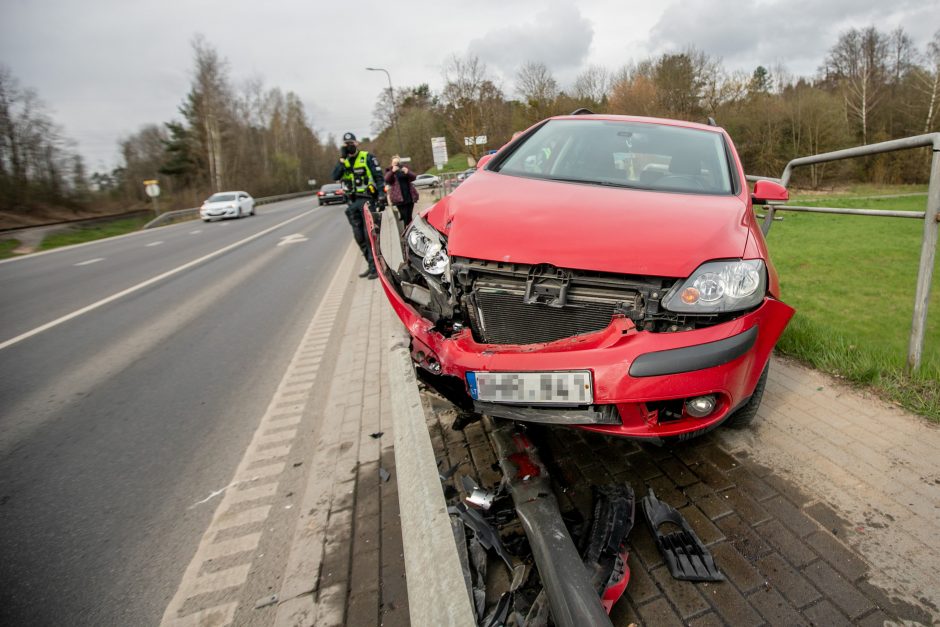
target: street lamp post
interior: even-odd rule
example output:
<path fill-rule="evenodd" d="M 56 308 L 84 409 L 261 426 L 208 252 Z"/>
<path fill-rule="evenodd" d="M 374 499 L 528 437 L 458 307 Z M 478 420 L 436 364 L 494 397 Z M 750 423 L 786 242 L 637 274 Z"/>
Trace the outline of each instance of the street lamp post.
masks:
<path fill-rule="evenodd" d="M 400 128 L 398 122 L 397 106 L 395 101 L 393 88 L 389 72 L 383 68 L 379 68 L 367 67 L 366 70 L 371 71 L 380 71 L 385 73 L 388 80 L 390 97 L 393 108 L 394 121 L 399 145 L 399 155 L 404 156 L 403 146 L 400 133 Z"/>

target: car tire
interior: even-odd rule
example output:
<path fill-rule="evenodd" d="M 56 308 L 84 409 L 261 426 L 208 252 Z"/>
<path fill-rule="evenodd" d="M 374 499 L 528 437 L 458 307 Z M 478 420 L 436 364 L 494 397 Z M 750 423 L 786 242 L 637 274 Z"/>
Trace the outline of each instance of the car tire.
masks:
<path fill-rule="evenodd" d="M 761 403 L 768 376 L 769 368 L 769 361 L 763 371 L 751 396 L 745 404 L 739 408 L 731 415 L 727 421 L 727 425 L 733 428 L 744 428 L 750 425 L 754 420 Z"/>

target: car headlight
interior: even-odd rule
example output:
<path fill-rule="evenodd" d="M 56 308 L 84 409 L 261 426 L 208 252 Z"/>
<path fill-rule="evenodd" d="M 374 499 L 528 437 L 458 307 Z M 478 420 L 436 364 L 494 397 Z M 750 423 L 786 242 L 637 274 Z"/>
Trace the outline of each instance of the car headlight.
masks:
<path fill-rule="evenodd" d="M 408 230 L 406 237 L 410 250 L 417 256 L 422 258 L 422 267 L 429 275 L 441 275 L 448 269 L 449 259 L 445 241 L 442 236 L 421 217 L 415 217 Z"/>
<path fill-rule="evenodd" d="M 678 313 L 717 313 L 744 310 L 758 305 L 765 296 L 767 280 L 765 267 L 762 260 L 727 260 L 708 262 L 699 267 L 689 278 L 673 287 L 663 299 L 662 306 L 667 310 Z"/>

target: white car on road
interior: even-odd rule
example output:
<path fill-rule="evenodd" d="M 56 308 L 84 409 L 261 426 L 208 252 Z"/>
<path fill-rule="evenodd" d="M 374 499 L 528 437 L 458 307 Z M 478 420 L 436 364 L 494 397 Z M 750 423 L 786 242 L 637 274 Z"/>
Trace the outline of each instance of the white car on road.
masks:
<path fill-rule="evenodd" d="M 419 174 L 413 182 L 416 188 L 425 187 L 435 188 L 440 185 L 440 180 L 438 176 L 431 174 Z"/>
<path fill-rule="evenodd" d="M 250 216 L 255 214 L 254 200 L 249 194 L 243 191 L 231 191 L 215 193 L 205 201 L 200 209 L 200 217 L 207 222 L 213 219 L 230 218 L 239 218 L 246 215 Z"/>

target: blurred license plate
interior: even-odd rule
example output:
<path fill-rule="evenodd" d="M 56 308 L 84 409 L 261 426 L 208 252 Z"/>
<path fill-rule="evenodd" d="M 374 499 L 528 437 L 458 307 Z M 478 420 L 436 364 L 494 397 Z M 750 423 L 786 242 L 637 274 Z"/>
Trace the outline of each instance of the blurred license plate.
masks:
<path fill-rule="evenodd" d="M 466 374 L 472 398 L 481 401 L 530 404 L 553 404 L 576 405 L 592 404 L 593 394 L 590 371 L 566 371 L 561 372 L 470 372 Z"/>

